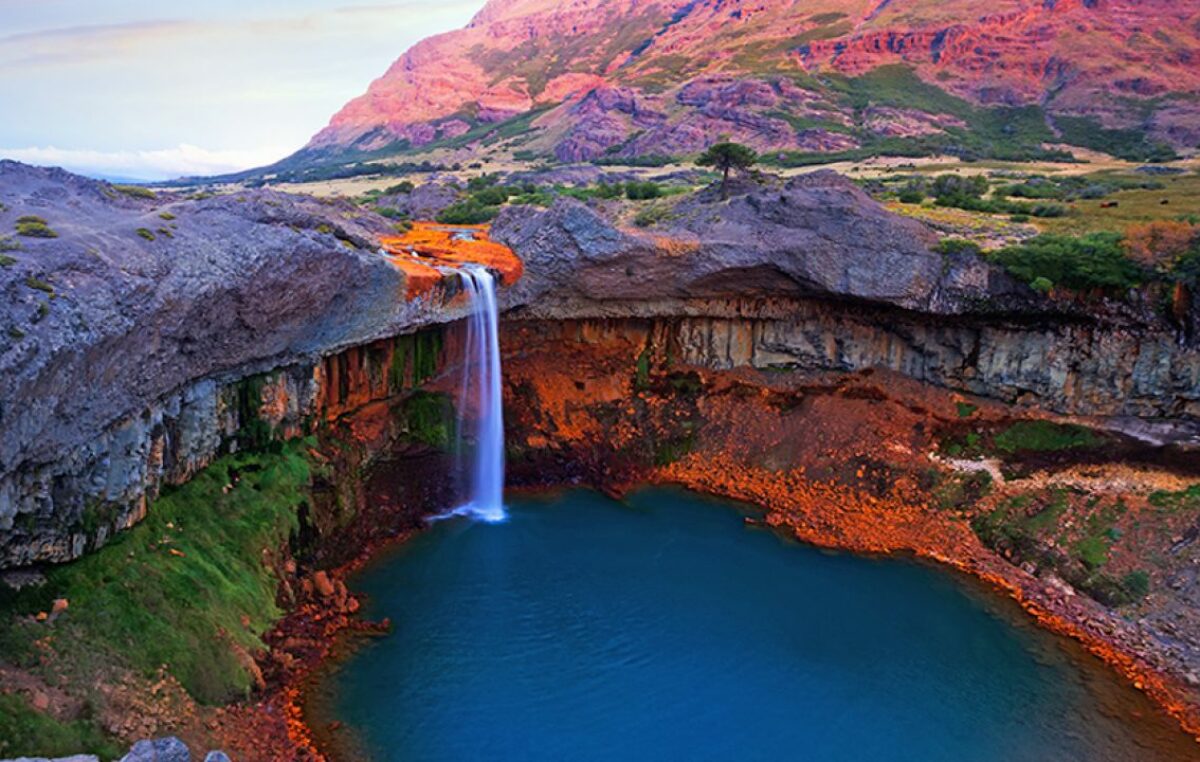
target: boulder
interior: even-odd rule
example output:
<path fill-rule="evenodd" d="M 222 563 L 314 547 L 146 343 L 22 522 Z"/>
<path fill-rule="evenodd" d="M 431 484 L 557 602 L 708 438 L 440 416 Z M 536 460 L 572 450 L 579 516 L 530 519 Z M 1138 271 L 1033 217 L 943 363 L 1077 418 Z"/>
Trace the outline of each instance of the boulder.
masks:
<path fill-rule="evenodd" d="M 175 737 L 165 737 L 152 740 L 142 740 L 135 743 L 129 752 L 119 762 L 190 762 L 191 756 L 188 747 L 179 739 Z"/>

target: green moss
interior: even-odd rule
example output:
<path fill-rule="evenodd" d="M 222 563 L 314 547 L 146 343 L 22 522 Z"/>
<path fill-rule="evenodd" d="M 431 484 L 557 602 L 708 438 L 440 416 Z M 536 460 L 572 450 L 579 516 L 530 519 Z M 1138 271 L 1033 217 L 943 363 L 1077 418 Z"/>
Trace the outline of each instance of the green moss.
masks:
<path fill-rule="evenodd" d="M 1145 571 L 1139 570 L 1135 570 L 1123 576 L 1121 582 L 1126 591 L 1136 600 L 1143 598 L 1150 592 L 1150 577 Z"/>
<path fill-rule="evenodd" d="M 107 546 L 71 564 L 49 569 L 46 584 L 25 594 L 10 607 L 10 614 L 47 610 L 53 598 L 68 598 L 71 608 L 53 625 L 54 647 L 71 665 L 119 664 L 151 676 L 164 663 L 192 695 L 203 702 L 222 702 L 248 693 L 252 678 L 237 657 L 235 647 L 251 652 L 262 648 L 261 636 L 281 615 L 275 604 L 277 580 L 263 561 L 264 552 L 279 549 L 298 528 L 298 511 L 308 498 L 310 471 L 305 452 L 315 441 L 299 440 L 283 445 L 277 453 L 242 453 L 217 460 L 187 484 L 156 499 L 143 523 L 115 537 Z M 24 634 L 29 638 L 45 636 L 45 625 Z M 20 629 L 9 630 L 9 640 L 22 638 Z"/>
<path fill-rule="evenodd" d="M 452 443 L 453 421 L 453 406 L 448 395 L 428 392 L 416 392 L 405 401 L 402 410 L 405 427 L 411 439 L 441 450 L 449 450 Z"/>
<path fill-rule="evenodd" d="M 111 187 L 120 193 L 136 198 L 151 200 L 156 199 L 156 194 L 151 190 L 142 186 L 123 184 L 115 184 Z"/>
<path fill-rule="evenodd" d="M 137 235 L 149 241 L 154 241 L 156 237 L 153 231 L 143 227 L 136 230 Z"/>
<path fill-rule="evenodd" d="M 1107 563 L 1111 540 L 1104 536 L 1091 535 L 1076 542 L 1072 548 L 1074 555 L 1090 569 L 1097 569 Z"/>
<path fill-rule="evenodd" d="M 641 391 L 649 388 L 650 374 L 651 350 L 647 345 L 640 354 L 637 360 L 636 365 L 634 385 L 635 389 Z"/>
<path fill-rule="evenodd" d="M 960 401 L 956 403 L 956 413 L 959 418 L 969 418 L 978 410 L 978 406 L 967 402 Z"/>
<path fill-rule="evenodd" d="M 87 720 L 64 722 L 33 709 L 21 696 L 13 694 L 0 694 L 0 757 L 11 758 L 26 756 L 41 757 L 57 757 L 77 754 L 84 752 L 97 755 L 105 759 L 115 759 L 121 755 L 122 747 L 112 738 L 106 735 L 97 723 Z"/>
<path fill-rule="evenodd" d="M 412 352 L 412 383 L 416 386 L 433 377 L 437 374 L 443 343 L 441 331 L 436 329 L 421 332 L 413 335 Z"/>
<path fill-rule="evenodd" d="M 239 447 L 246 450 L 264 449 L 273 445 L 274 432 L 271 426 L 259 416 L 262 400 L 262 391 L 267 383 L 267 376 L 261 375 L 241 380 L 236 388 L 239 427 L 237 435 Z"/>
<path fill-rule="evenodd" d="M 1052 452 L 1079 449 L 1093 449 L 1103 444 L 1103 440 L 1089 429 L 1071 424 L 1059 424 L 1047 421 L 1022 421 L 1014 424 L 994 437 L 993 445 L 999 452 L 1009 454 L 1025 451 L 1032 452 Z"/>

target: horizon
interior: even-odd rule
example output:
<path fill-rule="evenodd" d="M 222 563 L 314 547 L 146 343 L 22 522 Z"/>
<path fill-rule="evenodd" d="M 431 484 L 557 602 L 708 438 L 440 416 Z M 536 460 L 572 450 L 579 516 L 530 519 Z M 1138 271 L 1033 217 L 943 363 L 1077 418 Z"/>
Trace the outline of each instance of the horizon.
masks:
<path fill-rule="evenodd" d="M 153 182 L 191 175 L 214 175 L 269 165 L 300 149 L 347 101 L 362 94 L 406 49 L 427 36 L 463 26 L 484 4 L 484 0 L 407 0 L 392 3 L 356 4 L 351 0 L 265 0 L 248 5 L 222 0 L 177 9 L 133 0 L 117 0 L 101 10 L 82 0 L 47 0 L 31 6 L 16 0 L 0 0 L 0 18 L 6 31 L 0 38 L 0 101 L 24 118 L 0 123 L 0 158 L 45 166 L 55 166 L 100 179 Z"/>

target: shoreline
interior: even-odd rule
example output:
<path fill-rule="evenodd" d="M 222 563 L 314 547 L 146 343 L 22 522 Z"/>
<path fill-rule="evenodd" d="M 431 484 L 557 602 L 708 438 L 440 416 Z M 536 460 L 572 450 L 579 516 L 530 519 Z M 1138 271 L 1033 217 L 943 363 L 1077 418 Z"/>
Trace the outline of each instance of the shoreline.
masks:
<path fill-rule="evenodd" d="M 763 511 L 762 525 L 814 547 L 857 554 L 887 556 L 910 552 L 915 558 L 952 568 L 984 586 L 988 592 L 1013 600 L 1038 628 L 1068 639 L 1102 662 L 1103 668 L 1147 696 L 1158 710 L 1175 721 L 1181 731 L 1200 743 L 1200 703 L 1182 681 L 1153 663 L 1152 657 L 1125 632 L 1114 631 L 1111 623 L 1099 620 L 1099 605 L 1078 595 L 1068 596 L 1007 562 L 947 521 L 913 506 L 882 506 L 883 501 L 830 485 L 805 484 L 763 473 L 749 478 L 744 467 L 710 458 L 691 457 L 633 480 L 594 488 L 618 498 L 642 486 L 676 486 L 724 499 L 745 502 Z M 353 653 L 353 638 L 387 635 L 390 621 L 372 622 L 360 618 L 358 596 L 351 592 L 354 612 L 339 611 L 338 605 L 305 604 L 286 616 L 268 638 L 273 662 L 279 649 L 296 659 L 294 652 L 284 647 L 300 633 L 324 627 L 319 646 L 303 656 L 294 668 L 280 672 L 268 685 L 273 686 L 259 704 L 244 709 L 270 725 L 282 718 L 291 758 L 316 762 L 338 762 L 355 741 L 335 718 L 316 727 L 312 716 L 319 675 Z M 382 554 L 400 547 L 425 530 L 428 525 L 373 543 L 352 561 L 326 573 L 343 590 L 347 578 Z M 533 494 L 555 492 L 572 484 L 515 486 L 508 493 Z M 938 540 L 952 540 L 938 548 Z"/>
<path fill-rule="evenodd" d="M 659 470 L 657 484 L 672 484 L 709 495 L 752 503 L 767 512 L 763 522 L 769 527 L 788 530 L 796 540 L 817 547 L 845 552 L 888 556 L 904 552 L 952 568 L 986 584 L 993 591 L 1014 600 L 1039 627 L 1075 641 L 1133 687 L 1148 696 L 1154 704 L 1177 722 L 1181 730 L 1200 744 L 1200 698 L 1185 682 L 1155 661 L 1154 649 L 1125 628 L 1117 628 L 1098 603 L 1077 594 L 1068 594 L 1005 561 L 981 544 L 972 533 L 917 506 L 885 505 L 885 501 L 831 485 L 802 484 L 770 472 L 755 470 L 716 458 L 690 457 Z M 816 512 L 837 514 L 836 523 Z"/>

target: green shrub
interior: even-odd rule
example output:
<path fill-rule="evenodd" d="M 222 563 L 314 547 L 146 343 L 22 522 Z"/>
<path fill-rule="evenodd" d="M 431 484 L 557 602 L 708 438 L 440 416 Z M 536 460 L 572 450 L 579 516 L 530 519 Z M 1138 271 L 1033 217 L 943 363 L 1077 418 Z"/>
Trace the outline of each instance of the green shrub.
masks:
<path fill-rule="evenodd" d="M 500 186 L 492 186 L 476 191 L 471 194 L 471 201 L 480 206 L 499 206 L 505 204 L 508 200 L 510 193 L 508 189 Z"/>
<path fill-rule="evenodd" d="M 437 221 L 443 224 L 464 225 L 482 224 L 491 221 L 499 212 L 499 208 L 495 206 L 484 206 L 473 200 L 469 199 L 467 201 L 459 202 L 445 209 L 437 215 Z"/>
<path fill-rule="evenodd" d="M 1029 285 L 1036 291 L 1043 293 L 1048 293 L 1053 290 L 1054 285 L 1051 281 L 1044 277 L 1037 277 Z"/>
<path fill-rule="evenodd" d="M 57 232 L 50 228 L 46 220 L 40 217 L 32 215 L 26 215 L 19 218 L 16 223 L 16 230 L 19 235 L 38 238 L 54 238 L 58 237 Z"/>
<path fill-rule="evenodd" d="M 384 195 L 408 194 L 415 190 L 415 185 L 411 181 L 405 180 L 388 187 L 383 191 Z"/>
<path fill-rule="evenodd" d="M 662 194 L 662 191 L 658 184 L 650 181 L 644 182 L 631 181 L 625 185 L 625 195 L 630 200 L 647 200 L 659 198 Z"/>
<path fill-rule="evenodd" d="M 7 236 L 0 236 L 0 252 L 14 251 L 18 251 L 23 248 L 20 242 Z"/>
<path fill-rule="evenodd" d="M 0 267 L 10 267 L 16 264 L 18 260 L 10 256 L 6 255 L 0 254 Z"/>
<path fill-rule="evenodd" d="M 153 241 L 157 239 L 153 231 L 143 227 L 136 230 L 137 235 L 149 241 Z"/>
<path fill-rule="evenodd" d="M 156 198 L 155 192 L 142 186 L 123 184 L 115 184 L 111 187 L 117 191 L 128 196 L 136 198 L 151 200 Z"/>
<path fill-rule="evenodd" d="M 898 194 L 898 199 L 901 203 L 910 204 L 921 204 L 926 197 L 925 192 L 915 189 L 905 189 Z"/>
<path fill-rule="evenodd" d="M 162 211 L 158 216 L 162 219 L 166 221 L 172 221 L 176 219 L 176 215 L 172 214 L 173 213 L 166 211 Z"/>
<path fill-rule="evenodd" d="M 1059 286 L 1078 291 L 1096 289 L 1111 290 L 1124 290 L 1141 285 L 1145 276 L 1144 270 L 1126 256 L 1121 235 L 1113 233 L 1092 233 L 1080 237 L 1052 234 L 1043 234 L 1022 244 L 1006 247 L 990 255 L 991 259 L 1002 266 L 1018 279 L 1028 284 L 1043 279 Z"/>

